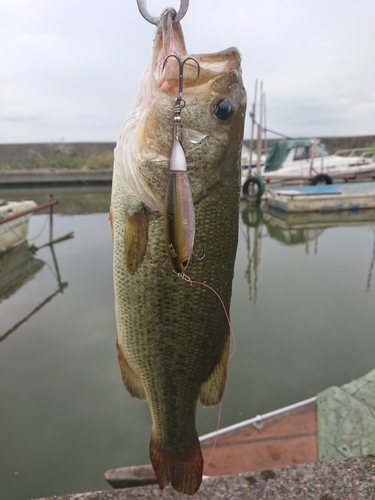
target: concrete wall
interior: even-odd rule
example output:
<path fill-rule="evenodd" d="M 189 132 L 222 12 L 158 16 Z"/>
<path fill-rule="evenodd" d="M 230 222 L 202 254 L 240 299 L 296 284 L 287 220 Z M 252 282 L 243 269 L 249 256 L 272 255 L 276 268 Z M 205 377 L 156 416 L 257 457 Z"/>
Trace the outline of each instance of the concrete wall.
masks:
<path fill-rule="evenodd" d="M 32 168 L 33 160 L 43 159 L 47 160 L 51 160 L 59 156 L 74 157 L 78 156 L 83 157 L 94 155 L 100 155 L 106 153 L 113 153 L 115 146 L 115 142 L 111 143 L 106 142 L 98 143 L 94 142 L 76 143 L 64 143 L 46 143 L 6 144 L 0 144 L 0 168 L 10 168 L 14 169 L 23 168 Z"/>

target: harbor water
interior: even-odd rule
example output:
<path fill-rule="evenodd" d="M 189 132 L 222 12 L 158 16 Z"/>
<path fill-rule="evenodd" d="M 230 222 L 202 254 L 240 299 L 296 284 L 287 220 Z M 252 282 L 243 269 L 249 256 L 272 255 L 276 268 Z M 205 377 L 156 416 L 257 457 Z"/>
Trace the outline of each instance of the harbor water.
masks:
<path fill-rule="evenodd" d="M 31 215 L 28 242 L 38 248 L 28 264 L 32 271 L 9 284 L 4 282 L 6 260 L 0 259 L 0 436 L 0 499 L 22 500 L 111 488 L 102 475 L 110 468 L 149 463 L 148 452 L 151 422 L 147 404 L 131 398 L 123 386 L 117 361 L 112 272 L 112 244 L 108 218 L 110 188 L 86 188 L 0 190 L 0 199 L 33 199 L 39 203 L 45 202 L 51 189 L 60 202 L 54 209 L 53 228 L 54 239 L 73 231 L 74 237 L 51 246 L 43 246 L 49 239 L 49 219 L 46 213 Z M 375 350 L 375 286 L 373 272 L 375 253 L 375 211 L 288 215 L 265 208 L 261 209 L 244 204 L 241 208 L 238 250 L 234 277 L 231 316 L 237 347 L 230 364 L 220 426 L 226 426 L 311 397 L 330 386 L 347 383 L 374 368 Z M 197 423 L 199 435 L 213 431 L 217 427 L 218 409 L 203 409 L 198 404 Z"/>

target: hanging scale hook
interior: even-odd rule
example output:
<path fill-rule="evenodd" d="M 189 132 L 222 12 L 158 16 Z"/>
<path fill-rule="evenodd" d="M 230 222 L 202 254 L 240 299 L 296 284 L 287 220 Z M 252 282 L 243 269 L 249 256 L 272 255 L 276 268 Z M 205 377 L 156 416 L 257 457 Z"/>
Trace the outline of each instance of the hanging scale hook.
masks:
<path fill-rule="evenodd" d="M 137 0 L 137 5 L 142 17 L 152 24 L 156 25 L 159 23 L 160 17 L 155 17 L 150 14 L 147 8 L 147 4 L 146 0 Z M 180 8 L 173 19 L 173 23 L 179 22 L 185 15 L 188 9 L 189 4 L 189 0 L 180 0 Z"/>

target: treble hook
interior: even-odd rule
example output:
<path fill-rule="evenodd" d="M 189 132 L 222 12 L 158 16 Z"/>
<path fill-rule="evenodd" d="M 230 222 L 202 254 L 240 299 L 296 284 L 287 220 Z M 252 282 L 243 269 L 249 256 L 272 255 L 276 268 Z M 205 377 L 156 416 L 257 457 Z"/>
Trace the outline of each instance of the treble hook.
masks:
<path fill-rule="evenodd" d="M 146 0 L 137 0 L 137 5 L 142 17 L 152 24 L 156 25 L 160 22 L 160 17 L 155 17 L 151 15 L 148 11 L 147 7 Z M 179 22 L 185 15 L 188 9 L 189 4 L 189 0 L 180 0 L 180 8 L 179 10 L 173 19 L 173 23 Z"/>
<path fill-rule="evenodd" d="M 182 61 L 178 56 L 174 54 L 169 54 L 165 59 L 163 63 L 162 71 L 164 71 L 165 66 L 168 59 L 172 57 L 176 59 L 179 65 L 179 76 L 178 91 L 179 95 L 175 98 L 174 121 L 174 136 L 178 138 L 178 132 L 181 127 L 181 111 L 184 107 L 186 103 L 182 97 L 183 85 L 183 71 L 185 63 L 189 60 L 193 60 L 197 64 L 198 74 L 198 79 L 200 74 L 200 65 L 197 59 L 191 56 L 188 57 Z"/>
<path fill-rule="evenodd" d="M 197 59 L 191 56 L 188 57 L 182 61 L 181 60 L 178 56 L 174 54 L 170 54 L 164 59 L 162 70 L 164 71 L 165 66 L 167 61 L 170 57 L 174 57 L 177 61 L 179 65 L 179 84 L 178 88 L 179 94 L 179 99 L 182 100 L 183 80 L 183 71 L 185 63 L 189 60 L 193 60 L 197 65 L 198 79 L 200 75 L 200 65 Z"/>

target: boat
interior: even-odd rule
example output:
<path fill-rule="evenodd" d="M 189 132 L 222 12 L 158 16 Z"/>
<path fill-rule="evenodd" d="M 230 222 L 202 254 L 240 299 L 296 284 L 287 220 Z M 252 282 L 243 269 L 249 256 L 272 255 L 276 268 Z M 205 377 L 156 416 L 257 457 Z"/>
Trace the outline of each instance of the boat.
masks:
<path fill-rule="evenodd" d="M 0 200 L 0 254 L 26 241 L 28 232 L 28 227 L 32 209 L 38 206 L 33 200 L 15 201 L 10 201 Z"/>
<path fill-rule="evenodd" d="M 315 462 L 371 454 L 375 454 L 375 420 L 374 416 L 375 404 L 375 369 L 364 376 L 340 387 L 333 386 L 311 398 L 225 428 L 200 437 L 202 452 L 204 460 L 204 475 L 209 476 L 217 476 L 262 470 L 270 478 L 274 477 L 273 469 Z M 108 483 L 117 488 L 141 485 L 156 483 L 151 464 L 108 470 L 104 475 Z"/>
<path fill-rule="evenodd" d="M 249 171 L 253 170 L 255 171 L 258 161 L 258 156 L 256 151 L 251 150 L 247 145 L 243 144 L 241 151 L 241 180 L 242 186 L 249 176 Z M 264 165 L 267 155 L 267 151 L 263 149 L 261 152 L 260 161 L 260 165 Z"/>
<path fill-rule="evenodd" d="M 331 155 L 324 145 L 317 139 L 283 139 L 273 145 L 262 168 L 261 175 L 264 182 L 292 180 L 309 180 L 313 184 L 325 183 L 330 184 L 333 179 L 354 179 L 364 175 L 375 177 L 375 148 L 357 148 L 340 150 Z"/>
<path fill-rule="evenodd" d="M 304 212 L 334 212 L 346 210 L 353 211 L 375 208 L 375 182 L 357 182 L 355 183 L 349 183 L 307 186 L 298 186 L 267 188 L 264 195 L 268 205 L 278 209 L 289 213 Z"/>
<path fill-rule="evenodd" d="M 274 143 L 265 160 L 261 165 L 259 175 L 255 174 L 255 169 L 251 169 L 251 176 L 242 166 L 242 195 L 249 200 L 260 199 L 264 191 L 264 184 L 275 183 L 283 184 L 293 182 L 308 183 L 313 185 L 332 184 L 334 180 L 351 180 L 367 178 L 375 178 L 375 148 L 363 148 L 343 149 L 331 154 L 319 139 L 284 139 Z"/>

